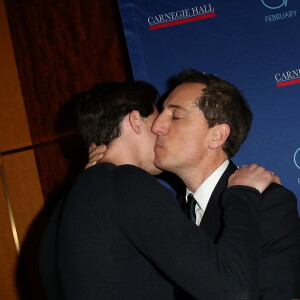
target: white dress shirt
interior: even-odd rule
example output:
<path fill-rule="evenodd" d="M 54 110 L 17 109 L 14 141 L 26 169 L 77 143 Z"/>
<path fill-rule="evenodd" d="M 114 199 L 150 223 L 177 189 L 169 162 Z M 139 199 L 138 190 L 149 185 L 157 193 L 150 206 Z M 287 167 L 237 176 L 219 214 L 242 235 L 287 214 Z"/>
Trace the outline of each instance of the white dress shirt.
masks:
<path fill-rule="evenodd" d="M 187 200 L 187 196 L 190 192 L 192 194 L 197 202 L 195 209 L 196 217 L 196 224 L 199 226 L 202 218 L 206 209 L 207 205 L 213 191 L 219 180 L 225 171 L 229 164 L 229 160 L 228 159 L 223 162 L 223 164 L 218 167 L 198 188 L 195 193 L 192 193 L 187 187 L 186 190 L 186 202 Z"/>

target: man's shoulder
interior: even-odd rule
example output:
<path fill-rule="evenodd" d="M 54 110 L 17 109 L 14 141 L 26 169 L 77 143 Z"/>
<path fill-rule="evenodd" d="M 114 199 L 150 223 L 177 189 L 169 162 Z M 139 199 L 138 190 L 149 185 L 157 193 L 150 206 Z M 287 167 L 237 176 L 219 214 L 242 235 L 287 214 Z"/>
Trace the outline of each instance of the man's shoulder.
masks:
<path fill-rule="evenodd" d="M 262 194 L 262 208 L 269 208 L 275 206 L 273 205 L 278 205 L 291 206 L 296 207 L 297 205 L 297 200 L 295 195 L 292 191 L 281 185 L 274 183 L 272 183 Z"/>
<path fill-rule="evenodd" d="M 297 239 L 299 245 L 300 223 L 297 207 L 297 200 L 294 194 L 289 189 L 277 184 L 271 184 L 262 195 L 261 208 L 261 235 L 264 242 L 268 242 L 265 245 L 267 249 L 272 245 L 281 244 L 283 248 L 287 245 L 295 244 Z"/>
<path fill-rule="evenodd" d="M 291 299 L 294 291 L 298 290 L 296 279 L 299 272 L 300 254 L 300 222 L 297 207 L 297 201 L 295 195 L 289 190 L 283 186 L 276 184 L 271 184 L 262 195 L 260 231 L 261 240 L 260 249 L 260 276 L 259 283 L 262 293 L 271 298 L 282 299 Z M 283 269 L 285 273 L 284 281 L 281 276 Z"/>

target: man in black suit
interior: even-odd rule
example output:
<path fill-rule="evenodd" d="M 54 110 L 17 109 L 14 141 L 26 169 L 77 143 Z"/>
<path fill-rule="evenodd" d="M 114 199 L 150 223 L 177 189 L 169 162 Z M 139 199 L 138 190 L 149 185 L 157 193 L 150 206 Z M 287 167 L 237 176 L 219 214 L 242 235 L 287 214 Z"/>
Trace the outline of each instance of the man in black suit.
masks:
<path fill-rule="evenodd" d="M 161 171 L 153 164 L 156 135 L 151 132 L 151 127 L 158 113 L 154 105 L 157 95 L 156 90 L 149 84 L 142 82 L 120 83 L 100 84 L 88 91 L 82 101 L 79 111 L 79 128 L 87 143 L 108 144 L 108 152 L 104 155 L 102 163 L 84 170 L 78 177 L 65 199 L 58 204 L 51 217 L 42 242 L 40 260 L 41 274 L 49 299 L 110 299 L 163 299 L 174 299 L 173 285 L 177 284 L 198 299 L 252 299 L 255 290 L 259 243 L 259 233 L 258 218 L 260 194 L 270 183 L 278 178 L 262 168 L 255 165 L 243 168 L 230 177 L 227 191 L 223 193 L 222 202 L 225 206 L 224 211 L 224 223 L 225 229 L 217 244 L 214 244 L 204 231 L 200 230 L 183 215 L 172 193 L 149 174 L 157 174 Z"/>
<path fill-rule="evenodd" d="M 158 136 L 155 148 L 155 165 L 160 168 L 176 174 L 182 179 L 187 188 L 184 200 L 189 206 L 191 193 L 196 201 L 193 211 L 196 224 L 207 232 L 217 244 L 224 231 L 224 211 L 221 201 L 222 194 L 226 188 L 229 177 L 237 168 L 229 159 L 236 153 L 246 137 L 251 126 L 252 114 L 245 100 L 239 90 L 231 84 L 211 74 L 207 75 L 194 70 L 181 73 L 171 80 L 171 90 L 163 105 L 162 111 L 153 125 L 153 130 Z M 300 229 L 296 198 L 292 192 L 277 184 L 272 184 L 262 195 L 260 222 L 260 252 L 259 269 L 257 277 L 258 283 L 258 289 L 256 299 L 277 300 L 300 298 Z"/>

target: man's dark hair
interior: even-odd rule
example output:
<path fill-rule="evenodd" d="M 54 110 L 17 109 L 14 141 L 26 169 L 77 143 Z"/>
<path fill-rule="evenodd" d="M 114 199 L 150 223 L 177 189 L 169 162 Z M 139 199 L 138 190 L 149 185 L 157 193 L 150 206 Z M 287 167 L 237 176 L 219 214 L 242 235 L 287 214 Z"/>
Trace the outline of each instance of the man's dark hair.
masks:
<path fill-rule="evenodd" d="M 196 104 L 204 114 L 210 128 L 218 124 L 225 123 L 230 126 L 230 134 L 223 146 L 224 152 L 230 157 L 234 156 L 246 138 L 251 126 L 253 116 L 248 104 L 240 90 L 230 83 L 212 74 L 206 74 L 193 69 L 182 72 L 170 79 L 169 84 L 170 91 L 182 83 L 203 83 L 206 87 L 203 91 L 204 94 L 197 99 Z"/>
<path fill-rule="evenodd" d="M 97 145 L 104 144 L 108 144 L 121 135 L 121 126 L 123 118 L 133 110 L 138 110 L 142 117 L 146 118 L 154 112 L 154 106 L 158 96 L 157 90 L 149 83 L 142 81 L 134 81 L 130 82 L 99 83 L 87 91 L 80 100 L 78 108 L 78 128 L 84 139 L 87 144 L 95 143 Z"/>

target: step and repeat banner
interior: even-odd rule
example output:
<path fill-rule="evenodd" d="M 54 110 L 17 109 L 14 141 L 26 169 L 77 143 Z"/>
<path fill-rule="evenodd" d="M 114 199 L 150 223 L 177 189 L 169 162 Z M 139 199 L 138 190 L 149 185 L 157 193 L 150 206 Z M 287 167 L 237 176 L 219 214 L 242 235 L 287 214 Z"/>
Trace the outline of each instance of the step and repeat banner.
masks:
<path fill-rule="evenodd" d="M 298 199 L 298 206 L 300 210 L 300 0 L 251 0 L 246 1 L 232 0 L 162 0 L 158 1 L 148 0 L 118 0 L 133 73 L 136 80 L 145 80 L 156 86 L 162 95 L 166 90 L 168 79 L 184 69 L 192 68 L 208 73 L 212 73 L 236 85 L 246 97 L 254 114 L 253 126 L 247 139 L 233 160 L 237 165 L 248 164 L 255 162 L 264 166 L 279 175 L 283 184 L 294 192 Z"/>

